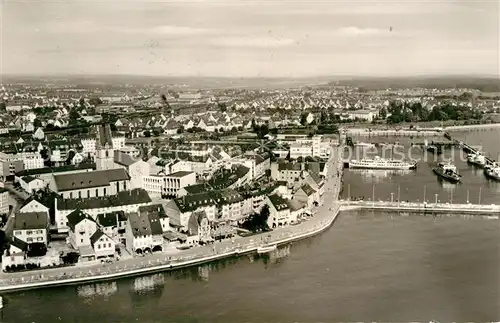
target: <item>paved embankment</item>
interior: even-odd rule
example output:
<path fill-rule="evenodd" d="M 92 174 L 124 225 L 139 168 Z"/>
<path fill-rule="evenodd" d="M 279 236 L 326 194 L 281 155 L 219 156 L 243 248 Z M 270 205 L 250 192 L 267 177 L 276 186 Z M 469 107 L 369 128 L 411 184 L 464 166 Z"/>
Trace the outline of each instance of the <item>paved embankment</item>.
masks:
<path fill-rule="evenodd" d="M 301 224 L 278 229 L 264 234 L 239 238 L 232 241 L 219 242 L 213 245 L 193 248 L 170 256 L 162 253 L 131 259 L 121 260 L 111 264 L 101 264 L 89 267 L 80 267 L 76 266 L 14 273 L 0 273 L 0 292 L 5 292 L 46 287 L 83 283 L 144 274 L 196 265 L 236 255 L 255 252 L 261 246 L 265 244 L 282 244 L 310 237 L 319 233 L 326 229 L 334 222 L 338 215 L 340 207 L 338 198 L 341 185 L 340 180 L 340 173 L 342 165 L 340 159 L 340 149 L 333 149 L 332 157 L 329 162 L 330 173 L 325 184 L 325 201 L 317 210 L 313 218 Z"/>
<path fill-rule="evenodd" d="M 446 132 L 451 131 L 455 131 L 474 130 L 482 130 L 494 128 L 500 128 L 500 123 L 494 123 L 490 124 L 485 124 L 471 125 L 451 126 L 445 127 L 444 130 Z"/>

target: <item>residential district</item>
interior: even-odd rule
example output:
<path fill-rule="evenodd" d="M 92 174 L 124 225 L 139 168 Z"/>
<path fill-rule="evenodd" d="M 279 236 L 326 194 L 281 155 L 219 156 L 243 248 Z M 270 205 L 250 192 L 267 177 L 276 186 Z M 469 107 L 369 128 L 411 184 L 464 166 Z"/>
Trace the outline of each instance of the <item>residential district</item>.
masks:
<path fill-rule="evenodd" d="M 500 102 L 466 89 L 405 91 L 362 91 L 356 88 L 330 86 L 326 88 L 264 91 L 242 90 L 175 91 L 161 87 L 142 87 L 80 88 L 76 86 L 9 84 L 0 87 L 0 177 L 2 181 L 0 193 L 0 213 L 2 217 L 2 275 L 29 270 L 69 266 L 85 266 L 139 257 L 152 253 L 176 254 L 186 249 L 299 224 L 314 216 L 316 208 L 323 203 L 325 179 L 332 170 L 327 168 L 332 146 L 340 141 L 339 128 L 353 124 L 379 125 L 421 121 L 488 122 L 498 113 Z"/>

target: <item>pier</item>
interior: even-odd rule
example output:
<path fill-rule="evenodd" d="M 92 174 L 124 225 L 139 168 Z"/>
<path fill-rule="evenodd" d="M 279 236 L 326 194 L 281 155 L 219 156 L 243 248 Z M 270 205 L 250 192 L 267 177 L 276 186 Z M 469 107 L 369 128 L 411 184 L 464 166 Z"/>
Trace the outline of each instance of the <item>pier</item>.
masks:
<path fill-rule="evenodd" d="M 429 213 L 431 212 L 440 213 L 444 213 L 451 212 L 455 214 L 487 215 L 500 217 L 500 205 L 493 204 L 489 205 L 479 204 L 461 204 L 439 203 L 406 202 L 374 201 L 352 201 L 347 200 L 343 201 L 340 201 L 341 206 L 341 210 L 370 209 L 375 210 L 400 211 Z"/>

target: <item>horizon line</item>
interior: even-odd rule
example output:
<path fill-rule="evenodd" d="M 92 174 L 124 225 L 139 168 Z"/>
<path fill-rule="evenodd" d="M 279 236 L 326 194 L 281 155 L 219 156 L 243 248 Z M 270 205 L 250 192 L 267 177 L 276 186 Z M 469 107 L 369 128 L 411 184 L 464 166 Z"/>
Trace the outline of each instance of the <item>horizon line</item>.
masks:
<path fill-rule="evenodd" d="M 302 80 L 320 78 L 367 79 L 381 79 L 426 78 L 452 78 L 463 77 L 486 78 L 493 78 L 500 81 L 500 73 L 496 74 L 476 74 L 472 73 L 454 74 L 420 74 L 398 75 L 322 75 L 300 76 L 228 76 L 206 75 L 161 75 L 139 74 L 69 74 L 55 73 L 57 74 L 27 73 L 0 73 L 0 79 L 7 77 L 59 77 L 72 78 L 81 77 L 85 78 L 120 77 L 143 78 L 155 78 L 159 79 L 176 78 L 190 78 L 197 79 L 210 78 L 227 79 L 231 80 L 236 79 L 292 79 Z"/>

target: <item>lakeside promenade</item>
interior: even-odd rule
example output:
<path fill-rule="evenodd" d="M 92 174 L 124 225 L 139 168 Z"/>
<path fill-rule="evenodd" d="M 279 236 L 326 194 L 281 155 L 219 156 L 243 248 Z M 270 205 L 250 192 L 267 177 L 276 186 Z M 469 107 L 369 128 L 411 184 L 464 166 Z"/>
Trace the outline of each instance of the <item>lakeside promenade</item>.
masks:
<path fill-rule="evenodd" d="M 342 168 L 341 155 L 342 147 L 332 147 L 332 152 L 329 162 L 329 173 L 325 181 L 324 203 L 317 208 L 316 212 L 312 218 L 300 224 L 283 228 L 279 228 L 266 233 L 219 242 L 212 245 L 196 247 L 170 255 L 163 253 L 156 253 L 151 255 L 122 260 L 107 264 L 98 264 L 90 266 L 73 266 L 13 273 L 0 273 L 0 292 L 8 292 L 46 287 L 76 284 L 145 274 L 196 265 L 227 257 L 256 252 L 259 247 L 266 245 L 282 244 L 306 238 L 318 234 L 327 228 L 334 222 L 340 211 L 340 204 L 338 200 L 341 187 L 341 176 Z"/>

